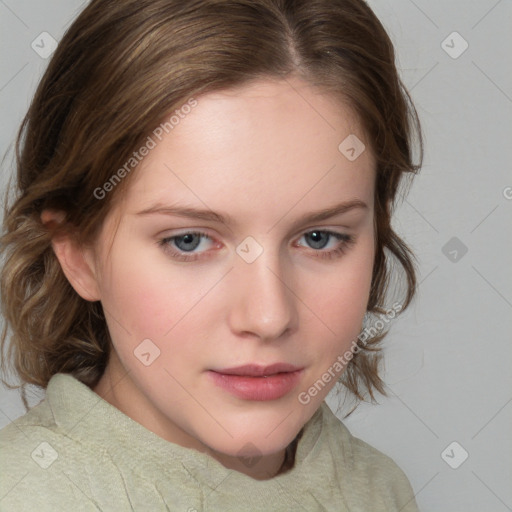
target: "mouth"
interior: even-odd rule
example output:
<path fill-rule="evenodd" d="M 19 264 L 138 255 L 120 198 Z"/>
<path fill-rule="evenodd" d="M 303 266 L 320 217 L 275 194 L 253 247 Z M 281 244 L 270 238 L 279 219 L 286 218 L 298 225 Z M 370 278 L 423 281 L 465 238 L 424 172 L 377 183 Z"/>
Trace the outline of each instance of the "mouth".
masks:
<path fill-rule="evenodd" d="M 302 368 L 286 363 L 275 363 L 275 364 L 264 366 L 254 364 L 250 364 L 236 367 L 217 370 L 212 370 L 219 374 L 236 376 L 257 377 L 266 377 L 275 375 L 281 373 L 291 373 L 299 370 Z"/>
<path fill-rule="evenodd" d="M 233 395 L 246 400 L 261 401 L 276 400 L 291 392 L 299 384 L 305 368 L 298 367 L 287 363 L 277 363 L 268 366 L 264 366 L 251 364 L 237 367 L 214 370 L 210 370 L 208 373 L 216 385 Z"/>

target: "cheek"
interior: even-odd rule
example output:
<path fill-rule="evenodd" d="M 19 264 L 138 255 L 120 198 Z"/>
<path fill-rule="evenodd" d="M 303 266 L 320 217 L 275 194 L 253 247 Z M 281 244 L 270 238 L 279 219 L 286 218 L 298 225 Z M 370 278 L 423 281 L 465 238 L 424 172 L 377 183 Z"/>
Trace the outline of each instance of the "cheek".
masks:
<path fill-rule="evenodd" d="M 184 282 L 184 276 L 178 271 L 173 271 L 164 257 L 155 257 L 154 251 L 137 251 L 137 247 L 117 247 L 109 265 L 103 267 L 100 287 L 102 302 L 108 316 L 114 319 L 112 327 L 125 339 L 128 333 L 134 342 L 140 338 L 161 339 L 179 320 L 200 296 L 200 291 L 194 282 Z"/>
<path fill-rule="evenodd" d="M 216 286 L 219 276 L 207 266 L 202 268 L 197 267 L 191 280 L 191 273 L 169 262 L 163 254 L 155 256 L 154 249 L 139 251 L 134 247 L 119 247 L 112 255 L 112 264 L 105 266 L 101 282 L 102 302 L 109 318 L 109 328 L 114 339 L 131 339 L 130 343 L 117 348 L 130 351 L 145 338 L 153 339 L 164 351 L 176 336 L 188 338 L 193 334 L 200 344 L 204 334 L 200 327 L 210 326 L 216 312 L 221 315 L 223 304 L 229 305 L 230 301 L 223 302 L 218 287 L 209 298 L 207 291 Z M 301 330 L 311 331 L 311 337 L 333 346 L 349 343 L 351 339 L 359 334 L 369 294 L 373 261 L 373 239 L 367 234 L 336 262 L 312 266 L 296 274 L 297 281 L 291 286 L 297 293 L 296 306 L 303 316 Z M 186 352 L 187 348 L 179 347 Z"/>
<path fill-rule="evenodd" d="M 303 284 L 303 295 L 308 297 L 307 303 L 316 319 L 311 320 L 317 332 L 316 338 L 325 340 L 327 354 L 332 358 L 334 351 L 343 351 L 350 346 L 351 342 L 356 339 L 360 332 L 370 293 L 374 257 L 373 256 L 374 245 L 371 237 L 360 241 L 359 246 L 354 246 L 353 250 L 342 257 L 339 264 L 335 266 L 336 270 L 331 270 L 315 277 Z"/>
<path fill-rule="evenodd" d="M 190 359 L 208 341 L 206 338 L 212 327 L 215 313 L 220 307 L 218 296 L 213 290 L 219 279 L 218 271 L 197 268 L 193 272 L 170 262 L 164 254 L 160 255 L 153 251 L 143 250 L 137 251 L 137 247 L 125 247 L 123 251 L 117 250 L 113 257 L 114 263 L 105 277 L 102 293 L 102 302 L 106 311 L 109 330 L 116 350 L 127 365 L 139 366 L 132 357 L 134 351 L 144 339 L 149 339 L 159 348 L 160 354 L 154 365 L 176 366 L 176 357 L 179 353 L 181 358 Z"/>
<path fill-rule="evenodd" d="M 373 242 L 368 236 L 359 241 L 358 245 L 349 250 L 347 254 L 341 256 L 340 261 L 331 267 L 326 266 L 323 272 L 318 272 L 314 275 L 309 276 L 309 280 L 304 282 L 303 286 L 309 290 L 310 299 L 317 309 L 330 313 L 337 311 L 343 315 L 344 311 L 349 317 L 351 312 L 365 311 L 368 300 L 371 284 L 374 258 L 373 254 L 374 248 Z"/>

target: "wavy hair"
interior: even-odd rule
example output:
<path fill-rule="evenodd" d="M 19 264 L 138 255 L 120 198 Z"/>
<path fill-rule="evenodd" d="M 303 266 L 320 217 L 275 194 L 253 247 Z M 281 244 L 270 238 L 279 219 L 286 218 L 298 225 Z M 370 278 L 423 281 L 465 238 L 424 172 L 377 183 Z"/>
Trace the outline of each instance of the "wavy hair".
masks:
<path fill-rule="evenodd" d="M 376 252 L 367 314 L 383 314 L 394 261 L 403 268 L 405 287 L 401 307 L 407 308 L 416 290 L 415 263 L 411 251 L 391 227 L 391 215 L 405 175 L 413 176 L 422 166 L 423 142 L 419 118 L 410 96 L 398 75 L 393 44 L 379 20 L 363 0 L 134 0 L 92 0 L 68 29 L 51 59 L 20 128 L 15 145 L 16 174 L 14 190 L 6 194 L 0 252 L 3 259 L 0 281 L 4 325 L 1 340 L 3 375 L 13 370 L 22 384 L 14 386 L 1 379 L 10 389 L 22 387 L 22 399 L 28 411 L 25 386 L 30 384 L 46 388 L 50 378 L 58 372 L 70 373 L 92 388 L 103 374 L 109 356 L 110 338 L 101 303 L 84 301 L 69 284 L 52 249 L 51 239 L 63 231 L 73 234 L 81 244 L 93 243 L 105 217 L 130 181 L 133 172 L 100 201 L 93 192 L 104 185 L 159 123 L 163 115 L 185 104 L 191 97 L 239 86 L 260 78 L 284 79 L 293 73 L 349 105 L 357 114 L 376 159 L 375 208 Z M 374 400 L 374 388 L 386 396 L 379 370 L 381 332 L 359 345 L 340 380 L 360 401 L 366 389 Z M 46 208 L 65 211 L 63 226 L 43 226 L 39 215 Z M 413 163 L 414 143 L 419 145 L 419 163 Z"/>

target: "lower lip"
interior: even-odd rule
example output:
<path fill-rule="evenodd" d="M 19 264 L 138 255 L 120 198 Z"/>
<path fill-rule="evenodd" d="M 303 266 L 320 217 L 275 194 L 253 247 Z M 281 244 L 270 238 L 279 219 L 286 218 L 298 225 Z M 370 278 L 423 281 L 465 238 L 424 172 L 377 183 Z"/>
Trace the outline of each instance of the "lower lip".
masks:
<path fill-rule="evenodd" d="M 257 401 L 266 401 L 279 399 L 287 394 L 297 386 L 302 376 L 303 370 L 298 370 L 294 372 L 280 373 L 266 377 L 254 377 L 222 374 L 212 371 L 208 372 L 217 385 L 236 396 L 243 399 Z"/>

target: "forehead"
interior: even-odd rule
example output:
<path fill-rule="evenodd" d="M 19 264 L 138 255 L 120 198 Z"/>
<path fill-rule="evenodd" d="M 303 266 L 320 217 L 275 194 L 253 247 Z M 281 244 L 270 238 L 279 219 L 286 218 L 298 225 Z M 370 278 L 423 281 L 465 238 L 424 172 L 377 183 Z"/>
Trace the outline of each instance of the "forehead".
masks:
<path fill-rule="evenodd" d="M 353 110 L 338 99 L 321 91 L 298 78 L 283 80 L 260 80 L 227 90 L 212 92 L 196 98 L 197 105 L 179 118 L 179 122 L 166 131 L 160 130 L 160 136 L 151 135 L 155 145 L 135 170 L 123 201 L 128 213 L 148 206 L 150 202 L 168 203 L 177 200 L 199 207 L 224 210 L 231 207 L 235 215 L 254 215 L 255 207 L 264 217 L 270 203 L 285 208 L 300 200 L 302 209 L 309 208 L 318 209 L 318 201 L 333 203 L 357 197 L 370 204 L 373 196 L 374 160 L 369 150 L 363 151 L 357 159 L 351 161 L 344 152 L 347 138 L 349 142 L 355 137 L 364 144 L 365 136 L 358 119 Z M 280 214 L 277 209 L 268 213 L 269 220 Z M 168 115 L 162 121 L 164 127 Z"/>
<path fill-rule="evenodd" d="M 339 136 L 345 133 L 358 133 L 362 137 L 362 126 L 354 110 L 339 98 L 327 93 L 295 76 L 287 79 L 277 80 L 269 79 L 257 80 L 225 90 L 208 93 L 197 98 L 198 106 L 172 131 L 177 144 L 180 138 L 185 138 L 208 131 L 209 139 L 218 143 L 225 139 L 227 134 L 233 137 L 240 137 L 257 133 L 260 137 L 264 131 L 270 134 L 279 133 L 279 138 L 264 140 L 268 144 L 282 145 L 291 143 L 295 151 L 299 150 L 295 136 L 300 135 L 315 142 L 316 136 Z M 203 124 L 208 121 L 208 130 Z M 217 133 L 220 137 L 215 139 Z"/>

